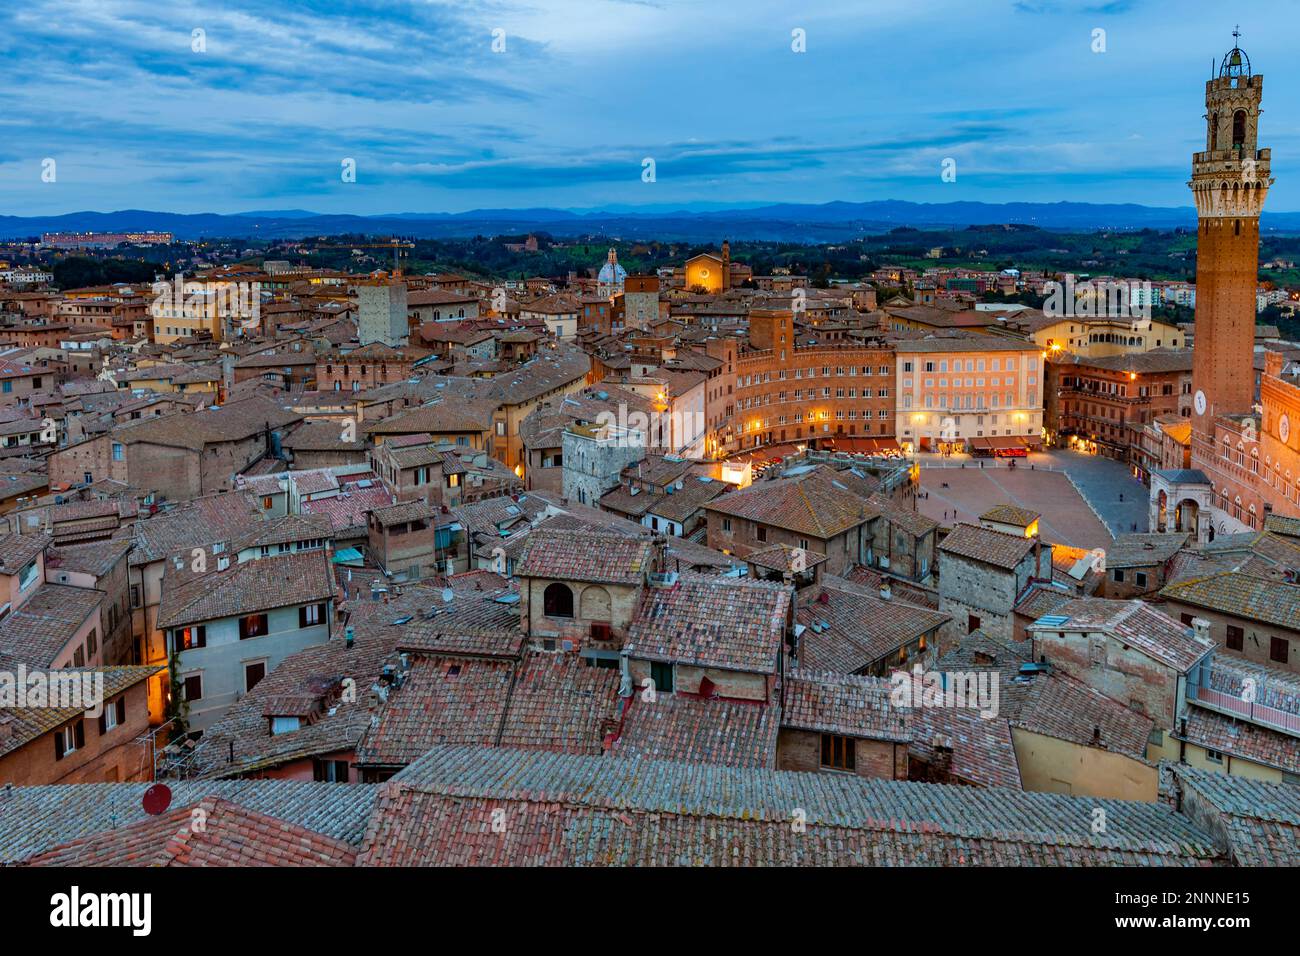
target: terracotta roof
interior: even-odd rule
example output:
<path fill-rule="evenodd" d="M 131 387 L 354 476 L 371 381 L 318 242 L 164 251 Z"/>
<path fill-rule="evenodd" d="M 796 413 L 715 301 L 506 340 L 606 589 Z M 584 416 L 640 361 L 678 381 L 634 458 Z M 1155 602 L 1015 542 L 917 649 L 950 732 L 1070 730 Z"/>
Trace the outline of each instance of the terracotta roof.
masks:
<path fill-rule="evenodd" d="M 1004 685 L 1005 707 L 1012 725 L 1036 733 L 1088 746 L 1094 746 L 1145 761 L 1149 738 L 1156 725 L 1153 720 L 1105 696 L 1083 683 L 1060 674 L 1040 674 L 1027 683 L 1008 682 Z"/>
<path fill-rule="evenodd" d="M 1034 549 L 1037 539 L 1003 532 L 959 522 L 940 544 L 939 549 L 942 553 L 972 560 L 1007 570 L 1012 570 Z"/>
<path fill-rule="evenodd" d="M 334 585 L 327 552 L 323 549 L 272 556 L 232 564 L 224 570 L 217 570 L 216 557 L 208 555 L 208 571 L 195 575 L 189 571 L 188 554 L 181 559 L 184 570 L 178 572 L 174 563 L 168 563 L 164 575 L 161 601 L 158 609 L 157 626 L 166 629 L 312 602 L 330 600 L 334 595 Z"/>
<path fill-rule="evenodd" d="M 842 575 L 844 580 L 876 592 L 887 582 L 890 586 L 893 597 L 900 599 L 903 603 L 938 611 L 940 606 L 940 595 L 934 587 L 927 587 L 905 579 L 896 577 L 867 566 L 854 565 Z"/>
<path fill-rule="evenodd" d="M 286 543 L 314 540 L 329 539 L 333 536 L 332 524 L 325 517 L 303 514 L 289 514 L 277 517 L 269 517 L 251 527 L 245 534 L 233 539 L 229 548 L 230 553 L 237 553 L 241 550 L 253 547 L 271 546 Z"/>
<path fill-rule="evenodd" d="M 283 439 L 283 447 L 299 451 L 360 450 L 365 447 L 365 442 L 359 439 L 350 442 L 342 440 L 342 429 L 337 422 L 303 422 L 293 432 Z"/>
<path fill-rule="evenodd" d="M 804 627 L 798 641 L 797 660 L 802 669 L 816 673 L 852 674 L 863 670 L 951 620 L 951 615 L 925 607 L 910 604 L 900 598 L 881 599 L 875 590 L 832 576 L 824 576 L 817 600 L 798 609 L 795 620 Z"/>
<path fill-rule="evenodd" d="M 547 393 L 582 380 L 591 369 L 591 360 L 583 351 L 571 346 L 563 346 L 553 349 L 545 349 L 522 365 L 492 378 L 487 393 L 500 405 L 517 405 L 532 401 Z"/>
<path fill-rule="evenodd" d="M 972 334 L 971 335 L 929 336 L 917 339 L 894 338 L 893 345 L 895 351 L 901 354 L 952 352 L 970 353 L 974 354 L 995 351 L 1038 352 L 1040 348 L 1033 341 L 1012 339 L 994 335 Z M 992 324 L 995 320 L 981 324 Z"/>
<path fill-rule="evenodd" d="M 414 655 L 399 688 L 391 689 L 357 750 L 358 765 L 400 766 L 410 763 L 437 744 L 494 744 L 504 714 L 514 665 L 512 661 Z"/>
<path fill-rule="evenodd" d="M 480 538 L 488 545 L 519 525 L 527 525 L 529 521 L 546 511 L 549 503 L 542 497 L 529 494 L 512 496 L 502 495 L 462 505 L 452 510 L 466 529 L 467 535 L 477 543 Z"/>
<path fill-rule="evenodd" d="M 477 303 L 478 299 L 472 295 L 451 292 L 440 288 L 409 291 L 407 297 L 407 307 L 438 305 L 465 304 Z"/>
<path fill-rule="evenodd" d="M 368 434 L 484 432 L 490 430 L 496 405 L 492 402 L 473 398 L 449 395 L 423 405 L 408 408 L 380 421 L 370 422 L 363 426 L 362 431 Z"/>
<path fill-rule="evenodd" d="M 1232 862 L 1238 866 L 1300 866 L 1300 789 L 1290 784 L 1265 782 L 1240 776 L 1195 769 L 1181 764 L 1171 765 L 1176 786 L 1182 791 L 1185 809 L 1194 803 L 1198 812 L 1205 809 L 1217 815 L 1221 826 L 1227 835 Z"/>
<path fill-rule="evenodd" d="M 1041 583 L 1035 583 L 1028 588 L 1014 608 L 1015 613 L 1033 620 L 1055 612 L 1058 608 L 1076 597 L 1074 589 L 1066 590 L 1064 585 L 1056 585 Z"/>
<path fill-rule="evenodd" d="M 553 507 L 559 512 L 546 519 L 541 526 L 553 529 L 577 529 L 598 530 L 634 538 L 644 538 L 647 529 L 642 525 L 615 514 L 572 502 L 564 504 L 557 498 L 552 501 Z M 667 541 L 667 567 L 672 568 L 706 570 L 711 573 L 729 568 L 738 569 L 744 566 L 742 561 L 687 538 L 668 536 Z M 543 497 L 538 493 L 533 491 L 532 496 Z"/>
<path fill-rule="evenodd" d="M 0 863 L 8 863 L 31 856 L 82 837 L 157 819 L 145 813 L 141 801 L 149 783 L 75 784 L 0 788 Z M 355 846 L 359 844 L 378 792 L 376 787 L 284 780 L 241 779 L 237 780 L 167 781 L 173 795 L 173 806 L 190 806 L 210 796 L 231 800 L 248 809 L 272 816 Z"/>
<path fill-rule="evenodd" d="M 1235 571 L 1222 571 L 1205 576 L 1186 579 L 1166 586 L 1160 593 L 1161 597 L 1256 621 L 1260 621 L 1290 630 L 1300 630 L 1300 585 Z"/>
<path fill-rule="evenodd" d="M 19 608 L 0 620 L 0 653 L 31 667 L 45 668 L 52 665 L 87 619 L 96 614 L 105 597 L 104 593 L 96 590 L 48 583 L 43 583 Z"/>
<path fill-rule="evenodd" d="M 602 413 L 618 414 L 622 407 L 629 414 L 636 411 L 648 414 L 654 410 L 654 403 L 640 394 L 610 385 L 590 387 L 564 396 L 548 399 L 530 412 L 519 425 L 519 435 L 525 446 L 532 448 L 561 447 L 563 427 L 573 422 L 596 422 Z"/>
<path fill-rule="evenodd" d="M 395 622 L 414 614 L 436 597 L 433 590 L 408 586 L 401 596 L 393 596 L 386 602 L 352 600 L 347 605 L 347 626 L 354 628 L 354 646 L 347 648 L 344 629 L 339 627 L 332 640 L 289 655 L 250 691 L 241 697 L 199 740 L 193 752 L 192 765 L 197 776 L 222 777 L 271 768 L 309 757 L 353 751 L 371 724 L 367 693 L 385 663 L 394 659 L 406 629 Z M 305 696 L 308 700 L 307 711 L 316 713 L 316 719 L 301 723 L 297 730 L 272 735 L 267 710 L 274 716 L 287 716 L 282 700 Z M 353 680 L 354 696 L 340 693 L 346 679 Z"/>
<path fill-rule="evenodd" d="M 977 630 L 969 634 L 938 660 L 938 668 L 945 671 L 969 671 L 986 669 L 999 671 L 1005 680 L 1018 676 L 1020 666 L 1033 660 L 1032 641 L 1016 642 L 1000 642 Z"/>
<path fill-rule="evenodd" d="M 650 540 L 596 531 L 554 530 L 543 525 L 532 532 L 516 565 L 515 572 L 518 577 L 566 580 L 627 585 L 640 584 L 650 569 L 653 556 L 653 545 Z"/>
<path fill-rule="evenodd" d="M 521 628 L 518 592 L 512 587 L 500 587 L 476 581 L 472 575 L 457 575 L 448 580 L 453 598 L 447 602 L 441 592 L 437 593 L 404 629 L 400 642 L 401 649 L 433 655 L 458 655 L 517 658 L 525 638 Z"/>
<path fill-rule="evenodd" d="M 951 749 L 949 771 L 950 776 L 967 785 L 1022 790 L 1019 766 L 1009 723 L 1002 715 L 987 717 L 965 708 L 921 707 L 910 710 L 910 722 L 913 738 L 909 745 L 909 755 L 933 765 L 937 757 L 936 747 L 941 744 Z"/>
<path fill-rule="evenodd" d="M 373 509 L 372 514 L 375 521 L 382 527 L 389 527 L 399 524 L 434 518 L 440 513 L 439 506 L 422 501 L 409 501 Z"/>
<path fill-rule="evenodd" d="M 723 482 L 706 478 L 702 476 L 688 476 L 682 480 L 681 488 L 674 487 L 671 492 L 643 496 L 648 499 L 648 513 L 679 523 L 685 523 L 700 511 L 704 505 L 729 491 L 730 486 Z"/>
<path fill-rule="evenodd" d="M 766 674 L 775 673 L 784 638 L 793 595 L 793 587 L 771 582 L 683 573 L 669 586 L 645 587 L 639 607 L 629 627 L 627 650 L 631 657 Z"/>
<path fill-rule="evenodd" d="M 84 867 L 95 866 L 353 866 L 357 852 L 346 842 L 307 829 L 303 826 L 260 813 L 212 794 L 199 801 L 123 827 L 85 836 L 26 859 L 27 865 Z M 200 817 L 204 825 L 194 825 Z"/>
<path fill-rule="evenodd" d="M 1018 507 L 1008 504 L 1001 504 L 989 509 L 979 516 L 981 521 L 988 521 L 1027 527 L 1040 518 L 1041 514 L 1032 510 Z"/>
<path fill-rule="evenodd" d="M 630 700 L 620 735 L 609 751 L 613 757 L 644 758 L 716 764 L 739 767 L 775 768 L 779 708 L 766 702 L 729 699 L 707 699 L 679 693 L 657 693 L 654 701 L 644 700 L 639 690 Z"/>
<path fill-rule="evenodd" d="M 783 689 L 782 726 L 867 739 L 906 742 L 912 737 L 907 718 L 909 712 L 892 706 L 890 701 L 891 685 L 888 679 L 837 674 L 815 674 L 805 671 L 793 671 L 786 678 Z"/>
<path fill-rule="evenodd" d="M 11 753 L 71 720 L 84 714 L 87 707 L 33 706 L 29 698 L 24 706 L 0 707 L 0 756 Z M 60 684 L 71 690 L 66 682 L 73 681 L 84 691 L 92 690 L 97 679 L 102 680 L 103 698 L 105 702 L 163 669 L 155 666 L 122 666 L 99 668 L 67 668 L 54 671 L 39 671 L 35 668 L 26 671 L 28 682 L 24 686 L 30 688 L 32 676 L 39 672 L 44 678 L 43 685 L 53 694 Z M 90 703 L 93 694 L 83 692 L 82 703 Z M 16 682 L 21 680 L 16 674 L 10 678 Z"/>
<path fill-rule="evenodd" d="M 195 499 L 135 522 L 131 527 L 135 546 L 128 561 L 134 566 L 150 563 L 171 554 L 220 541 L 228 541 L 247 530 L 261 520 L 259 513 L 249 497 L 241 493 L 223 493 Z"/>
<path fill-rule="evenodd" d="M 1075 365 L 1119 372 L 1157 373 L 1192 371 L 1192 348 L 1180 349 L 1160 348 L 1141 352 L 1090 358 L 1072 353 L 1068 353 L 1059 360 Z"/>
<path fill-rule="evenodd" d="M 376 508 L 382 508 L 392 504 L 395 498 L 382 484 L 377 483 L 367 488 L 360 488 L 354 483 L 341 486 L 348 493 L 301 502 L 302 514 L 323 516 L 329 519 L 336 536 L 340 536 L 365 533 L 368 514 Z"/>
<path fill-rule="evenodd" d="M 1265 530 L 1291 538 L 1300 538 L 1300 518 L 1292 517 L 1276 514 L 1267 514 L 1265 518 L 1264 526 Z"/>
<path fill-rule="evenodd" d="M 1174 734 L 1202 747 L 1277 769 L 1293 775 L 1300 775 L 1300 749 L 1296 745 L 1295 737 L 1268 728 L 1197 707 L 1190 707 L 1183 729 Z"/>
<path fill-rule="evenodd" d="M 301 420 L 302 416 L 270 400 L 258 397 L 246 399 L 217 408 L 207 408 L 189 413 L 180 413 L 144 419 L 115 429 L 114 436 L 123 444 L 148 443 L 200 450 L 213 443 L 238 441 L 263 433 L 268 423 L 273 430 Z"/>
<path fill-rule="evenodd" d="M 799 476 L 759 481 L 744 489 L 732 492 L 704 505 L 708 511 L 778 527 L 822 541 L 832 538 L 878 513 L 877 508 L 866 500 L 871 490 L 864 487 L 855 491 L 850 477 L 824 465 Z"/>
<path fill-rule="evenodd" d="M 1186 544 L 1190 536 L 1186 533 L 1178 534 L 1150 534 L 1138 533 L 1117 536 L 1111 546 L 1106 549 L 1106 569 L 1150 566 L 1166 562 Z"/>
<path fill-rule="evenodd" d="M 745 557 L 746 563 L 784 573 L 797 573 L 815 567 L 827 561 L 827 556 L 819 552 L 794 547 L 784 544 L 779 544 L 749 552 Z"/>
<path fill-rule="evenodd" d="M 1065 621 L 1038 621 L 1028 626 L 1031 631 L 1045 630 L 1050 631 L 1073 630 L 1102 631 L 1145 654 L 1152 659 L 1184 673 L 1216 647 L 1213 641 L 1197 637 L 1191 628 L 1183 625 L 1166 614 L 1139 600 L 1128 601 L 1085 598 L 1068 601 L 1052 612 L 1052 618 L 1063 617 Z"/>
<path fill-rule="evenodd" d="M 876 509 L 888 519 L 892 528 L 905 531 L 913 536 L 920 537 L 938 528 L 940 523 L 916 510 L 912 507 L 903 507 L 893 500 L 876 492 L 867 499 Z"/>
<path fill-rule="evenodd" d="M 463 864 L 602 865 L 1063 865 L 1210 864 L 1224 861 L 1216 839 L 1167 806 L 1009 790 L 874 780 L 846 774 L 814 774 L 641 759 L 635 760 L 469 747 L 439 747 L 385 784 L 358 861 L 362 865 Z M 1108 825 L 1104 833 L 1092 832 L 1093 809 L 1106 810 Z M 508 839 L 490 827 L 494 808 L 504 814 Z M 807 829 L 800 832 L 790 825 L 794 809 L 803 810 Z"/>
<path fill-rule="evenodd" d="M 39 533 L 30 535 L 7 534 L 0 537 L 0 573 L 12 574 L 17 572 L 29 562 L 42 553 L 50 545 L 52 538 L 48 535 Z"/>
<path fill-rule="evenodd" d="M 132 546 L 132 542 L 124 537 L 81 544 L 65 543 L 49 551 L 46 558 L 47 576 L 53 571 L 67 571 L 88 574 L 98 578 L 107 574 L 125 558 Z"/>
<path fill-rule="evenodd" d="M 614 718 L 619 681 L 619 670 L 591 666 L 575 654 L 533 653 L 525 656 L 519 667 L 510 693 L 507 711 L 495 741 L 499 746 L 597 755 L 602 752 L 602 738 L 605 725 Z"/>

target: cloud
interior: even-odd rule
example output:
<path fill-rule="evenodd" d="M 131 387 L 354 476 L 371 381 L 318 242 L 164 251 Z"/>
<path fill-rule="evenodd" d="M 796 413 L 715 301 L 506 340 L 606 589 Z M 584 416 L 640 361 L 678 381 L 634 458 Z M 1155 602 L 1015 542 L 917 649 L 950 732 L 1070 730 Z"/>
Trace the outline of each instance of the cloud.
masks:
<path fill-rule="evenodd" d="M 1056 200 L 1053 183 L 1167 205 L 1185 202 L 1186 163 L 1200 138 L 1204 61 L 1228 48 L 1230 26 L 1211 2 L 1019 0 L 1000 19 L 963 0 L 877 0 L 866 13 L 858 0 L 812 0 L 795 8 L 779 0 L 747 0 L 745 8 L 671 0 L 349 0 L 223 0 L 36 0 L 8 10 L 0 41 L 0 66 L 14 81 L 0 125 L 0 208 L 16 214 L 148 205 L 184 211 L 301 207 L 362 214 L 487 206 L 851 200 L 928 195 L 942 158 L 957 158 L 961 174 L 951 190 L 1004 190 L 1003 199 Z M 1274 148 L 1275 187 L 1269 205 L 1283 209 L 1300 176 L 1287 176 L 1289 157 L 1300 148 L 1297 86 L 1283 32 L 1263 29 L 1284 7 L 1263 2 L 1242 39 L 1258 68 L 1270 73 L 1263 140 Z M 58 158 L 59 182 L 37 190 L 39 160 Z M 345 156 L 358 161 L 358 183 L 342 184 L 338 165 Z M 1101 16 L 1109 52 L 1092 54 L 1089 37 Z M 790 30 L 807 29 L 807 53 L 792 52 Z M 641 182 L 641 160 L 656 159 L 657 182 Z M 504 30 L 505 52 L 493 53 L 493 30 Z"/>

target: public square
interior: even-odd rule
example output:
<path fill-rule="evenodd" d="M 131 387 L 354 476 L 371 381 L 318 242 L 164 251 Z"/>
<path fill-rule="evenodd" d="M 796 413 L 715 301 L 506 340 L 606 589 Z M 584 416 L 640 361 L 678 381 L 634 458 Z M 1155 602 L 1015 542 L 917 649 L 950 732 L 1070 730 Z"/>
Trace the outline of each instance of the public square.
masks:
<path fill-rule="evenodd" d="M 977 459 L 964 454 L 947 458 L 934 454 L 918 454 L 922 495 L 918 510 L 948 526 L 957 521 L 977 522 L 980 514 L 999 504 L 1011 504 L 1041 513 L 1040 533 L 1045 540 L 1085 548 L 1108 547 L 1116 534 L 1148 530 L 1147 489 L 1121 462 L 1066 450 L 1053 450 L 1031 454 L 1026 458 L 1009 460 Z"/>

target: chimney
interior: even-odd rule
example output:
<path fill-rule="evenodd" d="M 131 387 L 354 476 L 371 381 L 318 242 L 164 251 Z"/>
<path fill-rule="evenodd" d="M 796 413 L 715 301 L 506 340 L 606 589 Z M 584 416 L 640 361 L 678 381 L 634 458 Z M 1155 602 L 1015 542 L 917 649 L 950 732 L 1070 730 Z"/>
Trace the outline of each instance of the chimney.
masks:
<path fill-rule="evenodd" d="M 1197 617 L 1193 619 L 1192 626 L 1195 636 L 1208 642 L 1211 640 L 1210 631 L 1210 622 L 1206 619 Z"/>
<path fill-rule="evenodd" d="M 625 700 L 631 698 L 634 692 L 632 675 L 630 671 L 628 650 L 624 648 L 619 651 L 619 664 L 620 682 L 618 695 Z"/>
<path fill-rule="evenodd" d="M 880 597 L 883 600 L 887 601 L 891 599 L 892 595 L 891 587 L 888 581 L 882 580 L 879 591 Z"/>
<path fill-rule="evenodd" d="M 655 570 L 661 574 L 665 574 L 669 572 L 668 560 L 668 541 L 666 535 L 657 535 L 653 538 Z"/>
<path fill-rule="evenodd" d="M 355 641 L 355 635 L 354 628 L 350 625 L 345 628 L 345 646 L 349 649 L 353 648 Z"/>
<path fill-rule="evenodd" d="M 932 743 L 934 757 L 930 769 L 930 777 L 933 782 L 940 783 L 945 783 L 950 780 L 952 771 L 953 741 L 949 736 L 941 735 L 935 737 Z"/>
<path fill-rule="evenodd" d="M 1097 747 L 1101 747 L 1101 729 L 1099 725 L 1094 725 L 1092 739 L 1092 746 Z"/>

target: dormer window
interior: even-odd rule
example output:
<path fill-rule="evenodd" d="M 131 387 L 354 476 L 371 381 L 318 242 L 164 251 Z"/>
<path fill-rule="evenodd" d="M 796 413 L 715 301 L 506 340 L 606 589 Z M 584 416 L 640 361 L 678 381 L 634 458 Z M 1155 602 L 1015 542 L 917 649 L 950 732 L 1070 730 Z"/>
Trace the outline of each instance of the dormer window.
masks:
<path fill-rule="evenodd" d="M 25 590 L 37 581 L 38 573 L 37 560 L 33 559 L 21 569 L 19 576 L 19 582 L 20 590 Z"/>
<path fill-rule="evenodd" d="M 301 718 L 296 716 L 280 716 L 271 718 L 271 735 L 274 736 L 299 730 L 301 726 Z"/>

